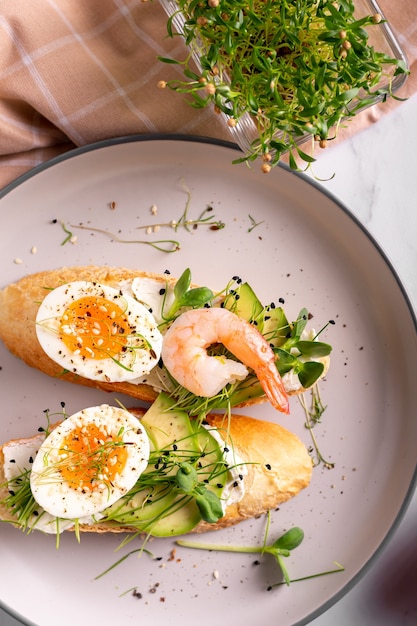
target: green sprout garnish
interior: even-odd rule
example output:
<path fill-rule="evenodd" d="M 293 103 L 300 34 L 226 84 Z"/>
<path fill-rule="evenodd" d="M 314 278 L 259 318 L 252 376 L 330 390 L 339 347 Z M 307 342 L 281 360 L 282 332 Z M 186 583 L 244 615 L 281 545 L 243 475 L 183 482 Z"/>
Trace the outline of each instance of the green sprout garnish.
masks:
<path fill-rule="evenodd" d="M 73 234 L 66 226 L 64 222 L 61 222 L 61 225 L 63 229 L 67 236 L 66 237 L 62 242 L 61 245 L 62 246 L 64 245 L 73 239 Z"/>
<path fill-rule="evenodd" d="M 197 505 L 203 520 L 209 523 L 216 523 L 224 514 L 220 499 L 216 494 L 209 490 L 203 482 L 199 481 L 198 474 L 194 467 L 190 463 L 182 462 L 175 476 L 176 485 L 180 491 L 193 497 Z"/>
<path fill-rule="evenodd" d="M 306 389 L 312 386 L 320 377 L 324 370 L 324 366 L 322 362 L 308 359 L 319 359 L 329 355 L 332 349 L 330 345 L 316 340 L 319 333 L 311 340 L 304 340 L 301 338 L 308 321 L 308 310 L 302 309 L 299 314 L 296 321 L 290 327 L 291 329 L 286 339 L 275 351 L 279 358 L 277 365 L 280 374 L 283 375 L 292 370 L 296 373 L 302 386 Z"/>
<path fill-rule="evenodd" d="M 177 0 L 178 9 L 167 21 L 168 36 L 175 37 L 174 24 L 178 25 L 178 15 L 184 22 L 180 30 L 190 51 L 184 60 L 160 57 L 161 62 L 180 65 L 183 70 L 185 80 L 159 81 L 158 86 L 191 96 L 191 105 L 197 109 L 213 104 L 215 112 L 225 114 L 229 127 L 238 129 L 248 116 L 253 122 L 256 138 L 249 146 L 244 157 L 234 162 L 250 162 L 261 156 L 263 161 L 262 170 L 266 173 L 281 160 L 282 155 L 288 151 L 290 168 L 298 170 L 300 160 L 309 166 L 316 159 L 299 148 L 300 144 L 308 138 L 322 148 L 336 136 L 339 125 L 365 107 L 393 96 L 394 77 L 409 74 L 405 61 L 376 50 L 368 41 L 370 32 L 378 28 L 383 20 L 379 14 L 356 18 L 353 0 L 318 0 L 282 1 L 212 0 L 203 3 L 196 0 Z M 200 63 L 197 70 L 193 61 L 196 57 Z"/>
<path fill-rule="evenodd" d="M 327 469 L 331 469 L 334 467 L 334 463 L 326 459 L 321 452 L 313 430 L 316 425 L 320 423 L 323 414 L 327 407 L 323 405 L 318 384 L 317 383 L 310 389 L 311 399 L 310 406 L 308 406 L 304 393 L 299 395 L 299 401 L 304 411 L 306 419 L 305 426 L 309 431 L 313 446 L 312 450 L 310 451 L 315 453 L 315 457 L 313 460 L 314 465 L 316 466 L 322 463 Z"/>
<path fill-rule="evenodd" d="M 74 228 L 100 233 L 107 236 L 118 243 L 129 244 L 147 245 L 161 252 L 172 253 L 180 250 L 180 244 L 177 240 L 168 239 L 152 241 L 146 240 L 142 240 L 124 239 L 113 233 L 107 230 L 98 228 L 81 225 L 70 225 Z"/>
<path fill-rule="evenodd" d="M 205 544 L 182 539 L 175 541 L 179 546 L 197 549 L 238 553 L 247 553 L 264 555 L 268 554 L 274 557 L 282 573 L 285 583 L 289 585 L 291 581 L 284 559 L 290 556 L 292 551 L 300 545 L 304 537 L 304 533 L 302 529 L 298 527 L 293 527 L 277 539 L 271 544 L 266 543 L 266 533 L 264 541 L 262 545 L 250 546 L 223 545 L 215 544 Z"/>
<path fill-rule="evenodd" d="M 256 221 L 251 215 L 248 215 L 251 225 L 248 229 L 248 233 L 252 232 L 255 228 L 261 225 L 264 221 L 264 220 L 257 222 Z"/>
<path fill-rule="evenodd" d="M 189 232 L 196 229 L 199 225 L 210 226 L 210 230 L 221 230 L 226 226 L 222 221 L 217 219 L 212 213 L 213 209 L 211 206 L 206 207 L 197 218 L 191 219 L 188 214 L 191 201 L 191 191 L 183 184 L 183 188 L 187 195 L 187 201 L 183 212 L 179 218 L 171 220 L 170 222 L 144 225 L 136 228 L 144 230 L 153 229 L 156 227 L 168 227 L 177 231 L 182 228 Z"/>
<path fill-rule="evenodd" d="M 164 312 L 164 306 L 165 298 L 163 301 L 162 311 L 161 315 L 164 321 L 162 326 L 174 320 L 180 310 L 184 308 L 192 309 L 197 308 L 201 308 L 212 303 L 214 296 L 213 292 L 206 287 L 202 287 L 190 288 L 191 282 L 191 272 L 188 267 L 183 273 L 175 284 L 174 289 L 174 300 L 168 311 Z"/>

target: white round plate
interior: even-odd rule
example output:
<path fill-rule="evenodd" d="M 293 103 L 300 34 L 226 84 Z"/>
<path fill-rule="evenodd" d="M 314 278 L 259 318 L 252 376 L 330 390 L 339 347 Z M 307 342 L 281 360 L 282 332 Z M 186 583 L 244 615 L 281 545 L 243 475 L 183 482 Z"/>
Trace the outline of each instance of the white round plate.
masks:
<path fill-rule="evenodd" d="M 256 623 L 290 625 L 305 624 L 340 598 L 359 578 L 387 542 L 404 511 L 414 486 L 417 454 L 417 421 L 415 417 L 415 373 L 417 369 L 416 321 L 398 278 L 376 243 L 344 207 L 310 181 L 279 166 L 268 177 L 243 165 L 231 165 L 238 153 L 229 145 L 175 138 L 140 137 L 107 142 L 74 151 L 35 170 L 6 189 L 0 202 L 1 253 L 0 282 L 1 287 L 29 273 L 65 265 L 108 264 L 177 275 L 190 266 L 194 283 L 220 290 L 234 274 L 247 280 L 265 303 L 283 298 L 287 315 L 294 320 L 303 305 L 312 313 L 315 330 L 334 320 L 321 337 L 333 345 L 331 370 L 320 386 L 322 399 L 327 408 L 314 432 L 324 458 L 335 464 L 332 470 L 318 464 L 310 487 L 271 515 L 270 541 L 292 526 L 300 526 L 306 534 L 303 542 L 286 561 L 291 578 L 313 578 L 267 589 L 282 579 L 277 565 L 271 557 L 177 548 L 173 539 L 152 540 L 147 546 L 157 558 L 137 552 L 142 542 L 137 538 L 119 550 L 121 537 L 84 535 L 79 545 L 72 534 L 63 535 L 58 550 L 53 537 L 34 532 L 26 536 L 6 523 L 0 526 L 1 581 L 0 605 L 25 622 L 43 626 L 83 624 L 161 624 L 210 626 L 214 623 L 248 625 Z M 1 441 L 33 434 L 44 422 L 43 410 L 58 411 L 63 400 L 69 413 L 112 398 L 105 394 L 48 378 L 9 355 L 0 346 Z M 263 544 L 265 517 L 225 531 L 198 537 L 198 541 L 243 545 Z M 285 416 L 264 405 L 245 410 L 252 415 L 278 421 L 298 434 L 309 447 L 312 442 L 298 398 L 291 398 L 291 416 Z M 210 205 L 211 215 L 226 224 L 220 231 L 201 225 L 194 229 L 162 227 L 149 235 L 141 226 L 180 220 L 187 203 L 187 188 L 190 192 L 188 218 L 194 220 Z M 180 250 L 169 254 L 146 244 L 157 239 L 174 239 L 180 243 Z M 105 230 L 124 240 L 147 243 L 123 243 L 93 229 Z M 132 551 L 136 551 L 101 578 L 95 578 Z M 337 568 L 339 562 L 345 570 L 320 577 L 315 575 Z M 65 229 L 77 236 L 76 242 L 66 241 Z M 88 230 L 74 228 L 82 223 Z"/>

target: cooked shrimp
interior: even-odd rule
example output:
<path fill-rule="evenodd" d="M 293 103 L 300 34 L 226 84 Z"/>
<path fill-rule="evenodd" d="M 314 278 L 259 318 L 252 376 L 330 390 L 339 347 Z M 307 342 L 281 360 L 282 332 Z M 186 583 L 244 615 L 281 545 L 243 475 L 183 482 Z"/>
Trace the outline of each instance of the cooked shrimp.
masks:
<path fill-rule="evenodd" d="M 162 350 L 162 359 L 166 368 L 179 384 L 198 396 L 211 397 L 217 394 L 226 384 L 242 380 L 248 375 L 248 367 L 254 371 L 268 398 L 274 407 L 285 413 L 289 412 L 287 395 L 275 363 L 275 356 L 271 347 L 255 327 L 230 311 L 222 308 L 204 308 L 187 311 L 177 318 L 164 336 Z M 223 344 L 240 362 L 221 356 L 208 356 L 207 347 L 217 343 Z"/>

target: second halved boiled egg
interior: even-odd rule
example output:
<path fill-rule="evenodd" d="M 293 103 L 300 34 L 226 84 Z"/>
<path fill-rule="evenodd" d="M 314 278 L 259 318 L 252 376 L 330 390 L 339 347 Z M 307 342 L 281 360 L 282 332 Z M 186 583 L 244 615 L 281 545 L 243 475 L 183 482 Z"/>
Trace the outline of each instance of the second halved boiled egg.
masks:
<path fill-rule="evenodd" d="M 107 405 L 87 408 L 69 417 L 52 431 L 42 444 L 33 462 L 31 474 L 31 490 L 36 501 L 47 513 L 58 518 L 78 519 L 96 515 L 118 500 L 133 487 L 148 464 L 150 448 L 148 436 L 138 419 L 124 409 Z"/>
<path fill-rule="evenodd" d="M 39 307 L 36 320 L 36 330 L 39 342 L 47 355 L 64 368 L 73 373 L 90 379 L 111 382 L 129 381 L 149 373 L 159 360 L 162 346 L 162 336 L 152 315 L 144 306 L 132 297 L 116 289 L 93 282 L 75 281 L 56 288 L 49 292 Z"/>

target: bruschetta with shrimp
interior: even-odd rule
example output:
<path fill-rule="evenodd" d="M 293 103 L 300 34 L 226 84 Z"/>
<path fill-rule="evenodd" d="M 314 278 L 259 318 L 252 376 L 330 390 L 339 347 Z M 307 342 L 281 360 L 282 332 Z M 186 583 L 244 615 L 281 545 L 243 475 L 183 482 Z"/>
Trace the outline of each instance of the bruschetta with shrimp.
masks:
<path fill-rule="evenodd" d="M 75 383 L 121 393 L 146 402 L 153 402 L 160 392 L 166 392 L 193 416 L 215 409 L 228 409 L 267 400 L 279 411 L 289 413 L 288 396 L 302 392 L 316 383 L 327 371 L 331 346 L 319 340 L 319 333 L 310 327 L 310 313 L 303 308 L 294 321 L 288 320 L 282 306 L 262 303 L 251 286 L 235 275 L 220 292 L 191 284 L 191 271 L 187 268 L 179 278 L 122 268 L 86 266 L 62 268 L 27 276 L 0 291 L 0 338 L 9 350 L 28 364 L 51 376 Z"/>

